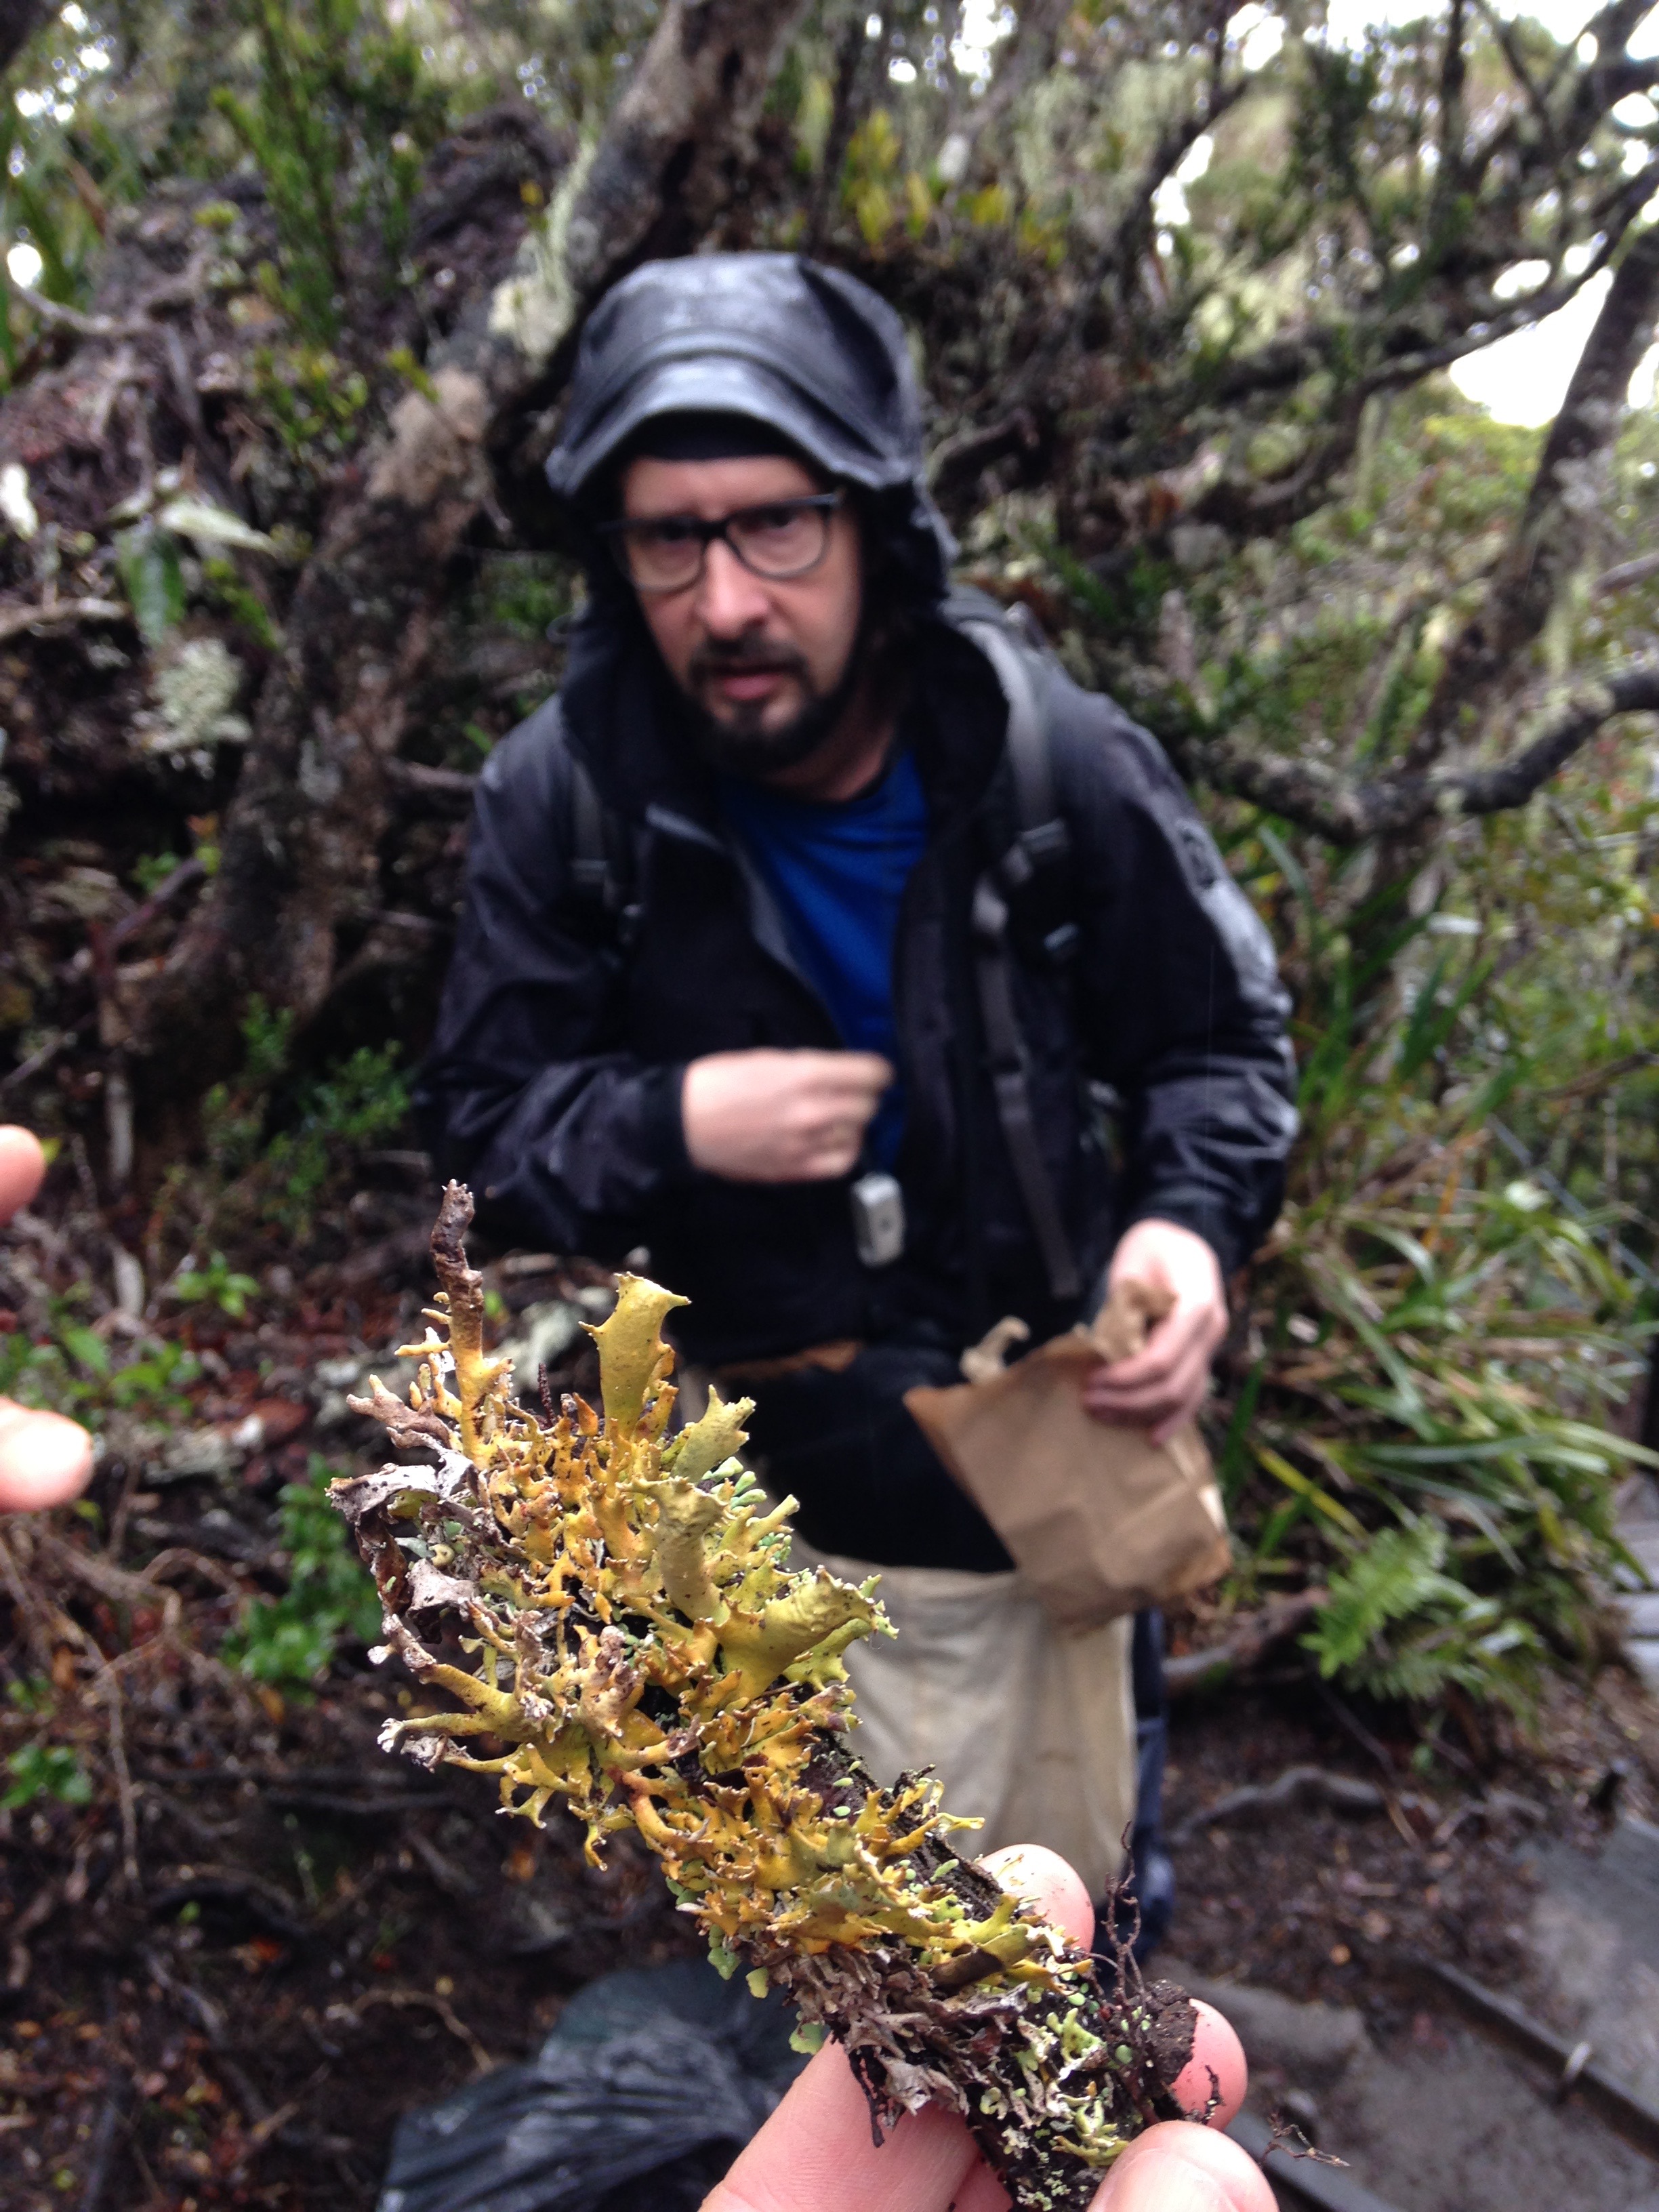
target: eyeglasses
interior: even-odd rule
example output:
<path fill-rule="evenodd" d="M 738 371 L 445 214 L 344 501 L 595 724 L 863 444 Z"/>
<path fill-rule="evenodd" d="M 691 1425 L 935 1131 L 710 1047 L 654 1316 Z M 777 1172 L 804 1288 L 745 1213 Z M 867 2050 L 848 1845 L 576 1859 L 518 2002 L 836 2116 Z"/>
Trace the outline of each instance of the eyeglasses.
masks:
<path fill-rule="evenodd" d="M 807 574 L 821 562 L 827 550 L 831 518 L 842 501 L 842 492 L 834 491 L 749 507 L 711 520 L 689 514 L 621 520 L 599 526 L 623 574 L 637 591 L 649 595 L 687 589 L 702 575 L 708 546 L 717 539 L 724 543 L 744 568 L 766 580 L 784 580 Z"/>

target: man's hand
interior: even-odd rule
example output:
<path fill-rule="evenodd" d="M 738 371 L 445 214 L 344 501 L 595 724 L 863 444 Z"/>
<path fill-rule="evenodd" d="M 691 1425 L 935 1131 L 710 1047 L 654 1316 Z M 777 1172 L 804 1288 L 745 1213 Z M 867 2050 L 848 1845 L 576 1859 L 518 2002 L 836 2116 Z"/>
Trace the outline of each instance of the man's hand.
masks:
<path fill-rule="evenodd" d="M 8 1399 L 0 1399 L 0 1511 L 40 1509 L 66 1502 L 83 1489 L 94 1465 L 91 1438 L 76 1424 L 57 1414 L 26 1410 Z M 13 1126 L 0 1127 L 0 1226 L 35 1195 L 44 1177 L 46 1163 L 39 1141 L 28 1132 Z"/>
<path fill-rule="evenodd" d="M 817 2054 L 703 2205 L 702 2212 L 1006 2212 L 1010 2199 L 981 2159 L 963 2120 L 939 2107 L 904 2117 L 879 2149 L 872 2145 L 867 2104 L 840 2046 L 830 2044 Z M 1243 2150 L 1224 2136 L 1191 2123 L 1164 2123 L 1146 2130 L 1115 2162 L 1095 2197 L 1091 2212 L 1273 2212 L 1274 2198 L 1265 2178 Z M 1091 1941 L 1094 1917 L 1082 1882 L 1056 1855 L 1035 1846 L 994 1854 L 988 1863 L 1081 1945 Z M 1190 2112 L 1203 2112 L 1214 2082 L 1222 2100 L 1213 2122 L 1224 2123 L 1243 2100 L 1246 2066 L 1237 2037 L 1219 2014 L 1200 2003 L 1193 2057 L 1176 2085 L 1176 2099 Z"/>
<path fill-rule="evenodd" d="M 1088 1413 L 1103 1422 L 1147 1428 L 1154 1443 L 1162 1443 L 1198 1411 L 1206 1392 L 1212 1355 L 1227 1331 L 1227 1310 L 1218 1264 L 1211 1246 L 1191 1230 L 1152 1217 L 1135 1223 L 1124 1235 L 1112 1259 L 1108 1285 L 1129 1278 L 1166 1288 L 1176 1298 L 1172 1309 L 1152 1329 L 1141 1352 L 1095 1371 L 1084 1386 L 1083 1402 Z"/>
<path fill-rule="evenodd" d="M 858 1160 L 865 1132 L 896 1072 L 884 1057 L 862 1052 L 758 1048 L 708 1055 L 689 1064 L 683 1083 L 681 1112 L 687 1150 L 694 1166 L 737 1182 L 789 1182 L 831 1180 L 848 1173 Z"/>

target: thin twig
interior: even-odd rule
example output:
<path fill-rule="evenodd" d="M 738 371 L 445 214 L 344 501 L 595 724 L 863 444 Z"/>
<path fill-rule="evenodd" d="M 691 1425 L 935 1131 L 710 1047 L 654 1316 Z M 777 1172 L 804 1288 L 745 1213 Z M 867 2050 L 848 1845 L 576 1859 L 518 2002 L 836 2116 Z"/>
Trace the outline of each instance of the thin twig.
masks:
<path fill-rule="evenodd" d="M 164 1994 L 188 2012 L 206 2037 L 213 2050 L 216 2063 L 229 2084 L 248 2119 L 255 2124 L 272 2119 L 272 2107 L 228 2050 L 228 2032 L 223 2014 L 211 2000 L 186 1979 L 173 1975 L 154 1948 L 146 1948 L 139 1954 L 143 1967 Z"/>
<path fill-rule="evenodd" d="M 1234 1823 L 1243 1816 L 1277 1813 L 1310 1797 L 1318 1798 L 1334 1809 L 1353 1812 L 1374 1812 L 1386 1810 L 1385 1795 L 1376 1784 L 1362 1779 L 1339 1775 L 1310 1765 L 1288 1768 L 1269 1784 L 1243 1786 L 1227 1793 L 1209 1807 L 1192 1814 L 1171 1832 L 1170 1842 L 1177 1846 L 1204 1829 Z"/>
<path fill-rule="evenodd" d="M 93 598 L 59 600 L 50 605 L 36 605 L 0 610 L 0 643 L 25 632 L 65 628 L 83 622 L 121 623 L 132 620 L 131 609 L 124 602 Z"/>
<path fill-rule="evenodd" d="M 117 1788 L 122 1836 L 122 1872 L 129 1893 L 136 1898 L 143 1888 L 137 1855 L 137 1828 L 135 1794 L 125 1753 L 121 1685 L 115 1671 L 94 1644 L 88 1646 L 100 1668 L 100 1689 L 107 1711 L 109 1753 Z"/>
<path fill-rule="evenodd" d="M 79 2204 L 79 2212 L 100 2212 L 109 2186 L 116 2146 L 131 2083 L 125 2069 L 118 2066 L 114 2069 L 88 2144 L 85 2180 Z"/>
<path fill-rule="evenodd" d="M 78 1024 L 48 1038 L 34 1053 L 0 1079 L 0 1093 L 43 1071 L 58 1054 L 84 1035 L 92 1025 L 89 1016 Z"/>
<path fill-rule="evenodd" d="M 372 2006 L 385 2004 L 398 2008 L 415 2007 L 433 2010 L 452 2034 L 466 2044 L 472 2056 L 476 2072 L 480 2075 L 491 2070 L 497 2062 L 445 1999 L 429 1992 L 398 1989 L 369 1990 L 349 2003 L 342 2002 L 329 2006 L 325 2017 L 352 2026 L 362 2026 L 361 2013 Z"/>

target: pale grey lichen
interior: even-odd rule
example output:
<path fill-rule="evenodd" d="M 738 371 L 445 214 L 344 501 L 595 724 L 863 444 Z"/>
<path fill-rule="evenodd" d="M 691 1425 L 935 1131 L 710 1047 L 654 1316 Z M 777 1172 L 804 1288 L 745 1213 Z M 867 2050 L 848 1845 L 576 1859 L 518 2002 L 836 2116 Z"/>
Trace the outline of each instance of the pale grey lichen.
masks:
<path fill-rule="evenodd" d="M 156 667 L 151 684 L 158 711 L 143 713 L 135 719 L 134 730 L 140 748 L 148 754 L 208 773 L 213 763 L 213 748 L 221 744 L 245 744 L 252 734 L 248 721 L 233 709 L 245 675 L 242 666 L 220 637 L 211 636 L 187 640 Z"/>

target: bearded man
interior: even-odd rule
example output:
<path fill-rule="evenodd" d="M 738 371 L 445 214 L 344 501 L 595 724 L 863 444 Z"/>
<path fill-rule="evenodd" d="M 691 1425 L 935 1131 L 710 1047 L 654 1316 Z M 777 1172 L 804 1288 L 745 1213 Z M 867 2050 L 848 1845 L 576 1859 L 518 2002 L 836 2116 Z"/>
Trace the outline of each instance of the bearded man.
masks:
<path fill-rule="evenodd" d="M 950 595 L 951 538 L 926 492 L 920 405 L 899 319 L 856 280 L 795 257 L 756 253 L 648 264 L 611 292 L 587 322 L 550 477 L 586 556 L 588 589 L 560 694 L 495 750 L 480 779 L 465 912 L 421 1101 L 439 1167 L 473 1182 L 484 1220 L 514 1242 L 617 1259 L 643 1243 L 656 1278 L 690 1297 L 675 1332 L 692 1368 L 758 1397 L 751 1443 L 768 1487 L 798 1498 L 799 1546 L 854 1580 L 876 1570 L 900 1639 L 850 1651 L 864 1754 L 880 1774 L 933 1764 L 954 1808 L 986 1817 L 981 1844 L 1038 1840 L 1069 1857 L 1099 1895 L 1115 1876 L 1138 1788 L 1127 1621 L 1065 1640 L 1054 1635 L 993 1528 L 944 1469 L 902 1402 L 911 1385 L 956 1381 L 961 1353 L 1001 1316 L 1019 1316 L 1039 1343 L 1087 1315 L 1119 1276 L 1152 1281 L 1173 1300 L 1142 1352 L 1088 1377 L 1088 1411 L 1164 1437 L 1194 1413 L 1227 1320 L 1224 1284 L 1273 1219 L 1295 1122 L 1285 1009 L 1268 943 L 1155 743 L 1112 704 L 1015 647 L 990 611 Z M 1022 685 L 1036 702 L 1019 761 L 1009 741 Z"/>

